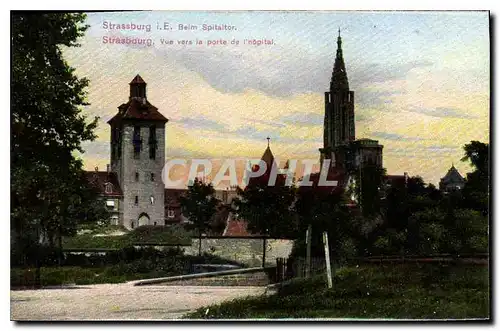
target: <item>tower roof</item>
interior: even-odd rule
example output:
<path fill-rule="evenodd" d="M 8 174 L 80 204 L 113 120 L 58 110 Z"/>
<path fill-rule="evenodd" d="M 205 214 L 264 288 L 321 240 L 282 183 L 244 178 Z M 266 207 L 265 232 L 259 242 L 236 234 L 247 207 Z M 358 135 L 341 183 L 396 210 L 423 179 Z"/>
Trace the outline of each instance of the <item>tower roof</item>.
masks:
<path fill-rule="evenodd" d="M 138 73 L 134 78 L 129 84 L 146 84 L 146 83 L 143 79 Z"/>
<path fill-rule="evenodd" d="M 330 90 L 349 90 L 349 86 L 348 81 L 342 50 L 342 40 L 340 34 L 340 28 L 339 30 L 339 35 L 337 39 L 337 51 L 333 70 L 331 79 Z"/>
<path fill-rule="evenodd" d="M 448 171 L 446 175 L 441 179 L 441 182 L 446 183 L 455 183 L 464 182 L 464 179 L 455 167 L 452 164 L 452 166 Z"/>
<path fill-rule="evenodd" d="M 144 103 L 136 99 L 132 99 L 125 104 L 118 106 L 119 112 L 107 122 L 111 124 L 112 122 L 124 120 L 144 120 L 153 121 L 168 122 L 168 119 L 159 112 L 158 109 L 146 100 Z"/>
<path fill-rule="evenodd" d="M 149 102 L 146 97 L 146 83 L 138 73 L 130 83 L 129 83 L 131 91 L 130 97 L 128 102 L 123 104 L 118 107 L 118 113 L 107 122 L 111 125 L 114 122 L 125 120 L 138 120 L 157 121 L 166 123 L 169 120 L 159 112 L 158 109 Z"/>

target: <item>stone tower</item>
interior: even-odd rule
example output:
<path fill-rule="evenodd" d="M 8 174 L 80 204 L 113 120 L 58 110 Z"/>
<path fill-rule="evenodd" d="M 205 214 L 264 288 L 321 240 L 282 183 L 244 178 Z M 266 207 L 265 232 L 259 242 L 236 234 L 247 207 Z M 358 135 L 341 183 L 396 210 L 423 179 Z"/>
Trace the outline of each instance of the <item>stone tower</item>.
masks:
<path fill-rule="evenodd" d="M 164 196 L 164 185 L 162 181 L 162 172 L 165 162 L 165 124 L 169 121 L 147 100 L 146 83 L 138 74 L 130 83 L 130 94 L 128 102 L 118 106 L 118 113 L 107 122 L 111 127 L 111 171 L 116 173 L 120 185 L 123 192 L 123 200 L 119 207 L 122 225 L 129 229 L 144 225 L 165 225 Z"/>

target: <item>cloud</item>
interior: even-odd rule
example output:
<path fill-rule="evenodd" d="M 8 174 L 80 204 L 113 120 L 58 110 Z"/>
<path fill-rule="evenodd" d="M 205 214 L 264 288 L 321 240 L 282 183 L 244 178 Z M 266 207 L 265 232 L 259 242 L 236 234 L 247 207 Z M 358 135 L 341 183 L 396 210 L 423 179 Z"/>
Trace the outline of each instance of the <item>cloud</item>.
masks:
<path fill-rule="evenodd" d="M 267 137 L 271 138 L 271 140 L 281 140 L 279 131 L 269 130 L 260 130 L 252 126 L 245 126 L 230 132 L 231 136 L 238 136 L 245 139 L 252 140 L 266 141 Z"/>
<path fill-rule="evenodd" d="M 334 61 L 334 57 L 329 53 L 328 55 L 303 51 L 295 53 L 275 45 L 275 50 L 271 53 L 263 49 L 249 52 L 242 48 L 211 49 L 206 47 L 197 49 L 189 48 L 182 48 L 172 52 L 157 47 L 153 51 L 167 63 L 177 63 L 189 70 L 197 73 L 213 88 L 224 93 L 241 93 L 249 89 L 260 91 L 267 95 L 278 97 L 288 97 L 295 94 L 306 93 L 320 93 L 329 89 L 329 84 Z M 406 63 L 392 64 L 382 64 L 378 63 L 358 64 L 353 60 L 346 59 L 347 72 L 351 88 L 356 90 L 374 83 L 405 79 L 411 70 L 432 65 L 430 61 L 411 61 Z M 272 54 L 286 54 L 286 58 Z M 381 92 L 382 97 L 391 92 Z M 377 98 L 376 94 L 373 98 Z"/>
<path fill-rule="evenodd" d="M 97 141 L 88 141 L 82 142 L 81 146 L 84 151 L 84 155 L 85 157 L 96 156 L 104 157 L 108 160 L 110 153 L 110 145 L 109 141 L 99 141 L 95 140 Z"/>
<path fill-rule="evenodd" d="M 430 152 L 441 153 L 448 153 L 460 151 L 460 147 L 459 146 L 445 145 L 440 145 L 442 146 L 436 145 L 432 145 L 434 146 L 428 146 L 424 147 L 426 151 Z"/>
<path fill-rule="evenodd" d="M 428 67 L 433 65 L 431 61 L 418 60 L 402 63 L 395 63 L 390 65 L 377 63 L 363 65 L 353 68 L 352 77 L 350 80 L 352 86 L 366 86 L 375 83 L 380 83 L 388 81 L 399 80 L 405 79 L 408 74 L 414 69 Z"/>
<path fill-rule="evenodd" d="M 210 158 L 211 156 L 210 154 L 201 152 L 199 151 L 193 151 L 188 149 L 182 148 L 174 148 L 167 146 L 166 149 L 166 159 L 185 158 Z"/>
<path fill-rule="evenodd" d="M 405 94 L 400 90 L 390 91 L 376 90 L 365 88 L 361 88 L 358 90 L 356 90 L 355 99 L 355 103 L 362 107 L 375 107 L 381 105 L 392 103 L 391 97 L 397 95 Z"/>
<path fill-rule="evenodd" d="M 306 113 L 299 112 L 295 112 L 285 115 L 287 116 L 282 117 L 283 122 L 299 126 L 314 126 L 323 125 L 324 120 L 324 116 L 319 114 L 310 112 Z"/>
<path fill-rule="evenodd" d="M 477 116 L 468 114 L 462 113 L 455 108 L 442 107 L 430 108 L 416 107 L 412 107 L 408 110 L 411 112 L 420 113 L 429 116 L 443 118 L 454 118 L 471 119 L 478 118 Z"/>
<path fill-rule="evenodd" d="M 404 141 L 419 141 L 424 140 L 424 139 L 417 137 L 410 137 L 393 133 L 384 132 L 380 132 L 376 131 L 378 132 L 372 132 L 371 135 L 373 137 L 387 140 Z"/>
<path fill-rule="evenodd" d="M 211 120 L 203 116 L 199 116 L 195 118 L 185 117 L 179 120 L 175 121 L 180 124 L 187 128 L 193 129 L 194 128 L 198 129 L 202 129 L 218 131 L 222 131 L 226 129 L 224 125 L 220 123 L 213 120 Z"/>
<path fill-rule="evenodd" d="M 280 122 L 263 120 L 256 119 L 250 118 L 243 118 L 243 120 L 264 125 L 273 127 L 278 128 L 282 128 L 286 127 L 286 125 Z"/>
<path fill-rule="evenodd" d="M 412 146 L 407 146 L 403 148 L 391 148 L 384 152 L 384 156 L 396 156 L 413 157 L 424 158 L 428 157 L 429 153 L 436 154 L 432 157 L 438 157 L 444 154 L 448 154 L 460 152 L 460 147 L 451 145 L 440 145 L 424 146 L 414 145 Z"/>

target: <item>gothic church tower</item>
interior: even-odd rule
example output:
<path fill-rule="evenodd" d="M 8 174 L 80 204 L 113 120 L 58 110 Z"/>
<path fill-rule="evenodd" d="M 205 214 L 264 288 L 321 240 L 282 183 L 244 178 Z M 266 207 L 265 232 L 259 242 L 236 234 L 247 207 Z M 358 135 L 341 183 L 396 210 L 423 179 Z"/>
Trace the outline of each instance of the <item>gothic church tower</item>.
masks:
<path fill-rule="evenodd" d="M 144 225 L 165 225 L 164 194 L 165 189 L 162 179 L 162 172 L 165 162 L 165 124 L 169 121 L 147 100 L 146 89 L 146 83 L 138 74 L 130 83 L 130 93 L 128 102 L 118 106 L 118 113 L 107 122 L 111 127 L 111 171 L 116 173 L 120 185 L 123 192 L 123 199 L 119 207 L 121 217 L 120 223 L 129 229 Z"/>
<path fill-rule="evenodd" d="M 354 92 L 349 90 L 349 85 L 344 61 L 342 51 L 342 42 L 339 29 L 339 35 L 337 41 L 337 51 L 333 70 L 330 85 L 330 91 L 325 92 L 324 140 L 323 146 L 320 150 L 322 163 L 324 159 L 330 159 L 333 167 L 344 161 L 338 159 L 343 157 L 342 153 L 338 153 L 342 146 L 346 146 L 355 140 L 354 96 Z"/>

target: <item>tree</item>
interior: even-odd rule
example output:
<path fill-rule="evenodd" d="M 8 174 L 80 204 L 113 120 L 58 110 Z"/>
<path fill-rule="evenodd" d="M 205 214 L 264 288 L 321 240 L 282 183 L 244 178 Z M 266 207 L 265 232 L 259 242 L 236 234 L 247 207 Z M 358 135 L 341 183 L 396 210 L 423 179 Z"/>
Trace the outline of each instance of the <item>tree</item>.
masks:
<path fill-rule="evenodd" d="M 295 242 L 293 255 L 303 256 L 305 251 L 305 236 L 306 230 L 310 225 L 312 230 L 311 239 L 311 256 L 324 256 L 324 249 L 322 239 L 322 234 L 324 231 L 328 232 L 331 257 L 335 259 L 347 255 L 353 255 L 355 250 L 353 246 L 350 242 L 352 239 L 352 218 L 348 209 L 346 200 L 344 196 L 344 190 L 340 187 L 331 187 L 318 185 L 320 176 L 319 172 L 310 175 L 311 186 L 301 186 L 297 189 L 296 200 L 294 207 L 299 219 L 298 227 L 300 236 Z"/>
<path fill-rule="evenodd" d="M 268 186 L 268 180 L 269 176 L 267 174 L 257 178 L 253 178 L 244 189 L 238 187 L 237 190 L 238 197 L 234 200 L 236 212 L 239 218 L 246 220 L 248 223 L 248 230 L 251 232 L 269 236 L 274 238 L 293 237 L 296 233 L 296 227 L 295 216 L 292 211 L 292 207 L 295 199 L 295 191 L 294 187 L 285 185 L 285 178 L 278 174 L 275 186 Z"/>
<path fill-rule="evenodd" d="M 184 215 L 192 222 L 192 228 L 197 230 L 199 238 L 199 254 L 201 257 L 201 246 L 202 234 L 211 227 L 211 223 L 216 212 L 219 202 L 215 197 L 215 191 L 211 183 L 205 183 L 196 178 L 189 188 L 186 196 L 181 197 L 180 200 Z"/>
<path fill-rule="evenodd" d="M 85 15 L 64 13 L 12 13 L 12 32 L 11 137 L 11 224 L 16 234 L 13 242 L 23 247 L 37 245 L 42 235 L 46 237 L 49 243 L 54 244 L 55 238 L 67 233 L 74 233 L 76 218 L 95 221 L 103 215 L 104 204 L 96 205 L 97 194 L 84 181 L 81 161 L 74 156 L 75 151 L 83 152 L 80 142 L 95 139 L 94 131 L 97 125 L 97 118 L 90 122 L 81 112 L 81 106 L 87 105 L 85 89 L 89 81 L 75 77 L 75 69 L 69 66 L 62 57 L 62 47 L 78 47 L 77 39 L 83 35 L 88 26 L 84 25 Z"/>
<path fill-rule="evenodd" d="M 471 165 L 475 168 L 475 170 L 488 175 L 489 163 L 489 145 L 478 141 L 471 141 L 471 143 L 467 144 L 463 147 L 464 151 L 464 155 L 461 161 L 469 161 Z"/>
<path fill-rule="evenodd" d="M 464 146 L 464 156 L 461 160 L 465 162 L 468 160 L 474 169 L 474 171 L 468 174 L 466 183 L 463 190 L 464 201 L 465 207 L 480 211 L 485 216 L 487 216 L 489 212 L 488 204 L 489 196 L 489 145 L 478 141 L 471 141 L 471 143 Z"/>

